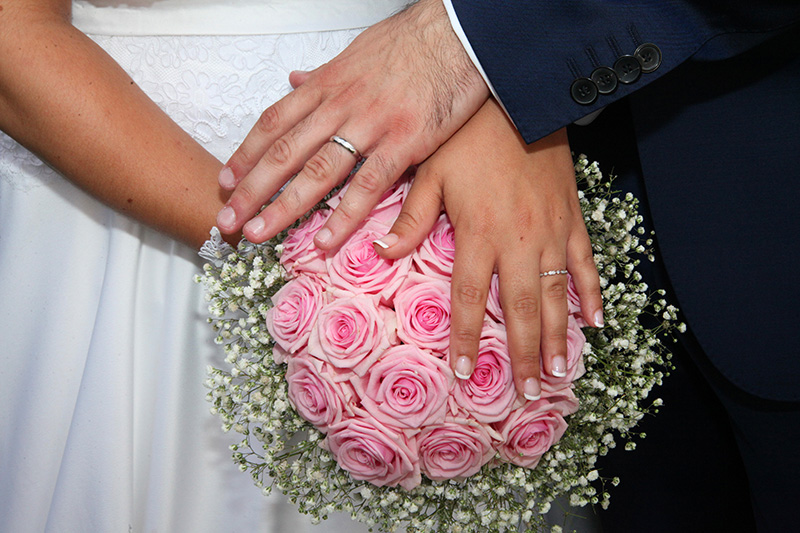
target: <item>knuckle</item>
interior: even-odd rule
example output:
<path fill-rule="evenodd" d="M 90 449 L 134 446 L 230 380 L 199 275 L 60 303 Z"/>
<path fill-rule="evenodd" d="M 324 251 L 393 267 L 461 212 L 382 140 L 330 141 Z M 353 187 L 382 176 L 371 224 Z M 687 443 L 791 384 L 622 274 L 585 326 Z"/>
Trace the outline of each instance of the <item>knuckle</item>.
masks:
<path fill-rule="evenodd" d="M 470 306 L 484 305 L 483 304 L 486 298 L 485 291 L 479 286 L 470 282 L 462 282 L 453 284 L 453 290 L 458 303 Z"/>
<path fill-rule="evenodd" d="M 276 106 L 271 106 L 264 110 L 259 117 L 255 126 L 258 132 L 266 135 L 272 133 L 278 126 L 280 122 L 280 114 Z"/>
<path fill-rule="evenodd" d="M 231 199 L 231 203 L 249 210 L 259 202 L 259 196 L 251 181 L 242 181 L 237 187 Z"/>
<path fill-rule="evenodd" d="M 333 62 L 326 65 L 325 80 L 326 87 L 335 88 L 336 94 L 332 98 L 332 102 L 336 107 L 352 105 L 352 101 L 358 101 L 363 96 L 367 86 L 366 82 L 360 79 L 343 81 L 341 77 L 343 73 L 343 65 L 338 62 Z M 372 109 L 372 104 L 368 109 Z"/>
<path fill-rule="evenodd" d="M 350 200 L 344 197 L 334 211 L 333 215 L 341 221 L 345 226 L 352 226 L 357 219 L 356 208 Z"/>
<path fill-rule="evenodd" d="M 312 72 L 319 76 L 320 84 L 324 86 L 331 85 L 335 85 L 342 77 L 344 67 L 340 58 L 335 58 L 310 72 Z"/>
<path fill-rule="evenodd" d="M 531 349 L 526 347 L 519 350 L 513 358 L 515 367 L 518 369 L 536 369 L 539 365 L 539 355 L 538 350 Z"/>
<path fill-rule="evenodd" d="M 484 212 L 469 217 L 464 220 L 465 224 L 465 234 L 481 239 L 487 242 L 492 242 L 494 239 L 494 234 L 497 227 L 497 218 L 495 213 L 489 212 Z"/>
<path fill-rule="evenodd" d="M 248 173 L 252 168 L 256 166 L 263 153 L 264 146 L 255 140 L 248 137 L 235 151 L 228 162 L 228 166 L 233 170 L 236 175 L 243 175 Z"/>
<path fill-rule="evenodd" d="M 557 346 L 566 345 L 567 338 L 566 329 L 562 327 L 560 328 L 552 328 L 543 334 L 543 340 L 551 346 Z"/>
<path fill-rule="evenodd" d="M 566 299 L 567 295 L 567 288 L 564 282 L 558 281 L 560 282 L 553 283 L 546 286 L 543 291 L 546 297 L 551 300 L 562 300 Z"/>
<path fill-rule="evenodd" d="M 402 233 L 407 231 L 412 232 L 422 224 L 416 214 L 412 211 L 404 209 L 399 214 L 394 223 L 392 231 L 398 230 Z"/>
<path fill-rule="evenodd" d="M 377 178 L 388 180 L 392 176 L 399 174 L 399 172 L 397 172 L 398 164 L 396 160 L 380 153 L 376 153 L 369 156 L 368 160 L 369 164 L 361 171 L 363 172 L 368 171 L 374 173 Z"/>
<path fill-rule="evenodd" d="M 385 189 L 386 178 L 376 169 L 364 169 L 356 174 L 350 187 L 357 187 L 366 194 L 370 196 L 376 195 L 382 193 Z"/>
<path fill-rule="evenodd" d="M 602 299 L 602 293 L 598 283 L 594 283 L 589 289 L 582 291 L 582 293 L 591 298 Z"/>
<path fill-rule="evenodd" d="M 596 265 L 595 265 L 591 242 L 588 237 L 588 235 L 583 235 L 580 237 L 575 239 L 571 239 L 568 245 L 568 253 L 570 260 L 570 262 L 574 264 L 576 269 L 590 269 L 596 271 Z"/>
<path fill-rule="evenodd" d="M 319 152 L 306 162 L 304 169 L 306 176 L 317 182 L 327 182 L 334 173 L 334 164 L 329 155 L 323 152 Z"/>
<path fill-rule="evenodd" d="M 451 338 L 459 344 L 463 346 L 477 345 L 480 341 L 480 330 L 476 330 L 468 327 L 451 328 Z"/>
<path fill-rule="evenodd" d="M 534 318 L 538 316 L 540 311 L 540 303 L 538 299 L 532 296 L 515 296 L 508 307 L 512 313 L 522 319 Z"/>
<path fill-rule="evenodd" d="M 252 162 L 257 161 L 258 157 L 255 153 L 255 149 L 251 149 L 247 143 L 242 143 L 235 151 L 228 162 L 228 166 L 233 170 L 235 174 L 244 173 L 252 166 Z"/>
<path fill-rule="evenodd" d="M 270 146 L 264 157 L 265 159 L 280 165 L 286 165 L 292 160 L 293 150 L 290 142 L 285 137 L 280 137 Z"/>
<path fill-rule="evenodd" d="M 594 261 L 594 256 L 591 249 L 590 244 L 588 248 L 582 247 L 575 255 L 575 261 L 577 264 L 578 268 L 581 268 L 594 271 L 596 272 L 597 268 Z"/>
<path fill-rule="evenodd" d="M 535 227 L 534 216 L 531 210 L 527 209 L 520 209 L 515 211 L 514 215 L 515 223 L 515 228 L 520 232 L 529 232 L 531 228 Z"/>
<path fill-rule="evenodd" d="M 395 113 L 389 120 L 389 126 L 392 133 L 400 138 L 416 137 L 422 129 L 420 124 L 421 122 L 418 116 L 411 112 Z"/>
<path fill-rule="evenodd" d="M 299 211 L 302 206 L 302 200 L 300 192 L 295 187 L 289 187 L 272 203 L 278 211 L 284 214 L 293 214 Z"/>

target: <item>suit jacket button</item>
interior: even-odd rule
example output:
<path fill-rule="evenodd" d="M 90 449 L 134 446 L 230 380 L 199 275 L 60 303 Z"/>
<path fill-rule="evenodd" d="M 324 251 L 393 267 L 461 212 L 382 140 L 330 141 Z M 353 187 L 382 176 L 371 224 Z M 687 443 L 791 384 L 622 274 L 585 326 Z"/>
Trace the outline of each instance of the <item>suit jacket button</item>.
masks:
<path fill-rule="evenodd" d="M 659 48 L 655 45 L 651 43 L 646 43 L 639 46 L 634 53 L 634 56 L 640 61 L 643 73 L 649 73 L 655 71 L 660 66 L 662 59 L 662 54 Z"/>
<path fill-rule="evenodd" d="M 590 105 L 597 99 L 598 89 L 594 82 L 587 78 L 577 78 L 572 84 L 570 90 L 573 100 L 579 104 L 584 105 Z"/>
<path fill-rule="evenodd" d="M 630 55 L 624 55 L 615 62 L 613 69 L 615 72 L 620 83 L 627 84 L 631 84 L 638 80 L 641 74 L 642 70 L 639 60 L 635 57 Z"/>
<path fill-rule="evenodd" d="M 618 81 L 616 73 L 611 69 L 607 67 L 599 67 L 593 71 L 590 77 L 597 87 L 599 94 L 604 95 L 610 94 L 614 92 L 618 86 Z"/>

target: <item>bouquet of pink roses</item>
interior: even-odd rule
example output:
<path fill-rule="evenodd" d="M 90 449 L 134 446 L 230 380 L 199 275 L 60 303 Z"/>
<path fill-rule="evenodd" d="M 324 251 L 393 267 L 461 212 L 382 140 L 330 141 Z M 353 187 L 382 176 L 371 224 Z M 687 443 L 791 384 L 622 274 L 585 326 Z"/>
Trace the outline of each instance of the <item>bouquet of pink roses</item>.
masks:
<path fill-rule="evenodd" d="M 393 262 L 376 255 L 372 242 L 388 232 L 399 211 L 410 182 L 408 178 L 393 187 L 353 236 L 335 254 L 323 254 L 313 245 L 313 237 L 331 212 L 327 209 L 318 210 L 284 239 L 280 260 L 289 280 L 272 298 L 273 307 L 266 313 L 266 326 L 275 343 L 272 354 L 277 363 L 287 362 L 288 397 L 299 414 L 326 435 L 323 444 L 352 476 L 380 486 L 399 485 L 408 490 L 420 484 L 420 472 L 432 480 L 465 479 L 493 460 L 532 468 L 566 429 L 564 417 L 576 411 L 578 403 L 570 384 L 583 373 L 582 350 L 585 341 L 578 302 L 572 300 L 568 339 L 568 371 L 566 377 L 543 376 L 542 398 L 532 402 L 518 396 L 513 383 L 505 329 L 496 282 L 490 295 L 475 370 L 468 380 L 456 379 L 448 364 L 450 296 L 450 282 L 454 253 L 453 229 L 444 213 L 415 254 Z M 327 202 L 332 208 L 337 204 L 344 190 Z"/>
<path fill-rule="evenodd" d="M 601 277 L 606 328 L 585 330 L 574 288 L 570 282 L 567 374 L 561 378 L 543 375 L 541 398 L 531 401 L 518 396 L 513 383 L 496 277 L 489 295 L 476 367 L 468 380 L 456 379 L 449 366 L 450 282 L 454 253 L 454 235 L 445 213 L 412 256 L 389 262 L 376 255 L 372 242 L 388 233 L 411 182 L 399 181 L 337 253 L 325 254 L 313 246 L 313 236 L 339 201 L 342 191 L 319 206 L 299 225 L 270 242 L 258 245 L 243 241 L 235 250 L 214 233 L 200 254 L 209 261 L 198 280 L 206 285 L 211 324 L 225 350 L 227 369 L 209 368 L 208 397 L 225 430 L 241 433 L 242 441 L 232 446 L 234 460 L 266 493 L 276 486 L 316 521 L 338 511 L 387 532 L 404 525 L 407 531 L 539 531 L 553 522 L 547 515 L 554 498 L 565 497 L 571 505 L 610 504 L 606 483 L 619 481 L 599 474 L 594 462 L 622 437 L 632 449 L 635 424 L 659 400 L 641 404 L 662 378 L 667 356 L 659 337 L 675 328 L 676 310 L 640 281 L 635 254 L 647 253 L 649 242 L 641 243 L 634 197 L 616 197 L 597 167 L 582 156 L 575 162 L 581 203 Z M 637 320 L 643 311 L 663 318 L 655 329 L 646 329 Z"/>

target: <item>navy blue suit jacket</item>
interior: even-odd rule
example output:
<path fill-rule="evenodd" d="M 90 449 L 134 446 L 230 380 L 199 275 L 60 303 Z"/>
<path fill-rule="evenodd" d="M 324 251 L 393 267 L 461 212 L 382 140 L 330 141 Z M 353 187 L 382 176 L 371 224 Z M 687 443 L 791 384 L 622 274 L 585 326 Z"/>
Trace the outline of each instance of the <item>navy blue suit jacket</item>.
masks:
<path fill-rule="evenodd" d="M 615 1 L 611 0 L 525 1 L 452 0 L 455 11 L 471 45 L 502 102 L 525 139 L 530 143 L 600 108 L 626 97 L 632 112 L 641 170 L 664 264 L 689 325 L 711 361 L 729 380 L 751 394 L 770 399 L 800 401 L 800 281 L 800 227 L 794 191 L 800 181 L 800 31 L 800 2 L 774 1 L 752 5 L 738 1 Z M 612 67 L 621 56 L 630 55 L 643 43 L 656 44 L 662 55 L 659 67 L 585 105 L 576 101 L 571 90 L 576 79 L 589 78 L 598 67 Z M 592 155 L 606 169 L 618 164 Z"/>

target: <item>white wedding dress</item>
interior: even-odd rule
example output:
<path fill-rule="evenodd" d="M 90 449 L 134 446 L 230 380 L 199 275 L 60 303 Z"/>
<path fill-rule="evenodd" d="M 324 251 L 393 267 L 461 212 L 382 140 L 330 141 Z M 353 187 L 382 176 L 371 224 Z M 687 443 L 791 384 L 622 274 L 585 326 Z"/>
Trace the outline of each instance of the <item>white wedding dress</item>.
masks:
<path fill-rule="evenodd" d="M 223 434 L 205 399 L 204 378 L 207 364 L 223 364 L 207 323 L 201 287 L 192 282 L 201 262 L 194 251 L 110 209 L 82 192 L 8 137 L 0 133 L 0 439 L 0 532 L 275 532 L 311 530 L 310 522 L 280 495 L 265 496 L 232 463 L 227 445 L 237 437 Z M 228 158 L 264 108 L 289 91 L 287 77 L 292 69 L 312 69 L 335 55 L 358 33 L 355 29 L 376 22 L 401 7 L 402 0 L 251 0 L 235 2 L 216 0 L 90 0 L 73 4 L 74 23 L 108 51 L 173 119 L 222 161 Z M 320 527 L 325 530 L 356 531 L 365 529 L 342 516 Z"/>

